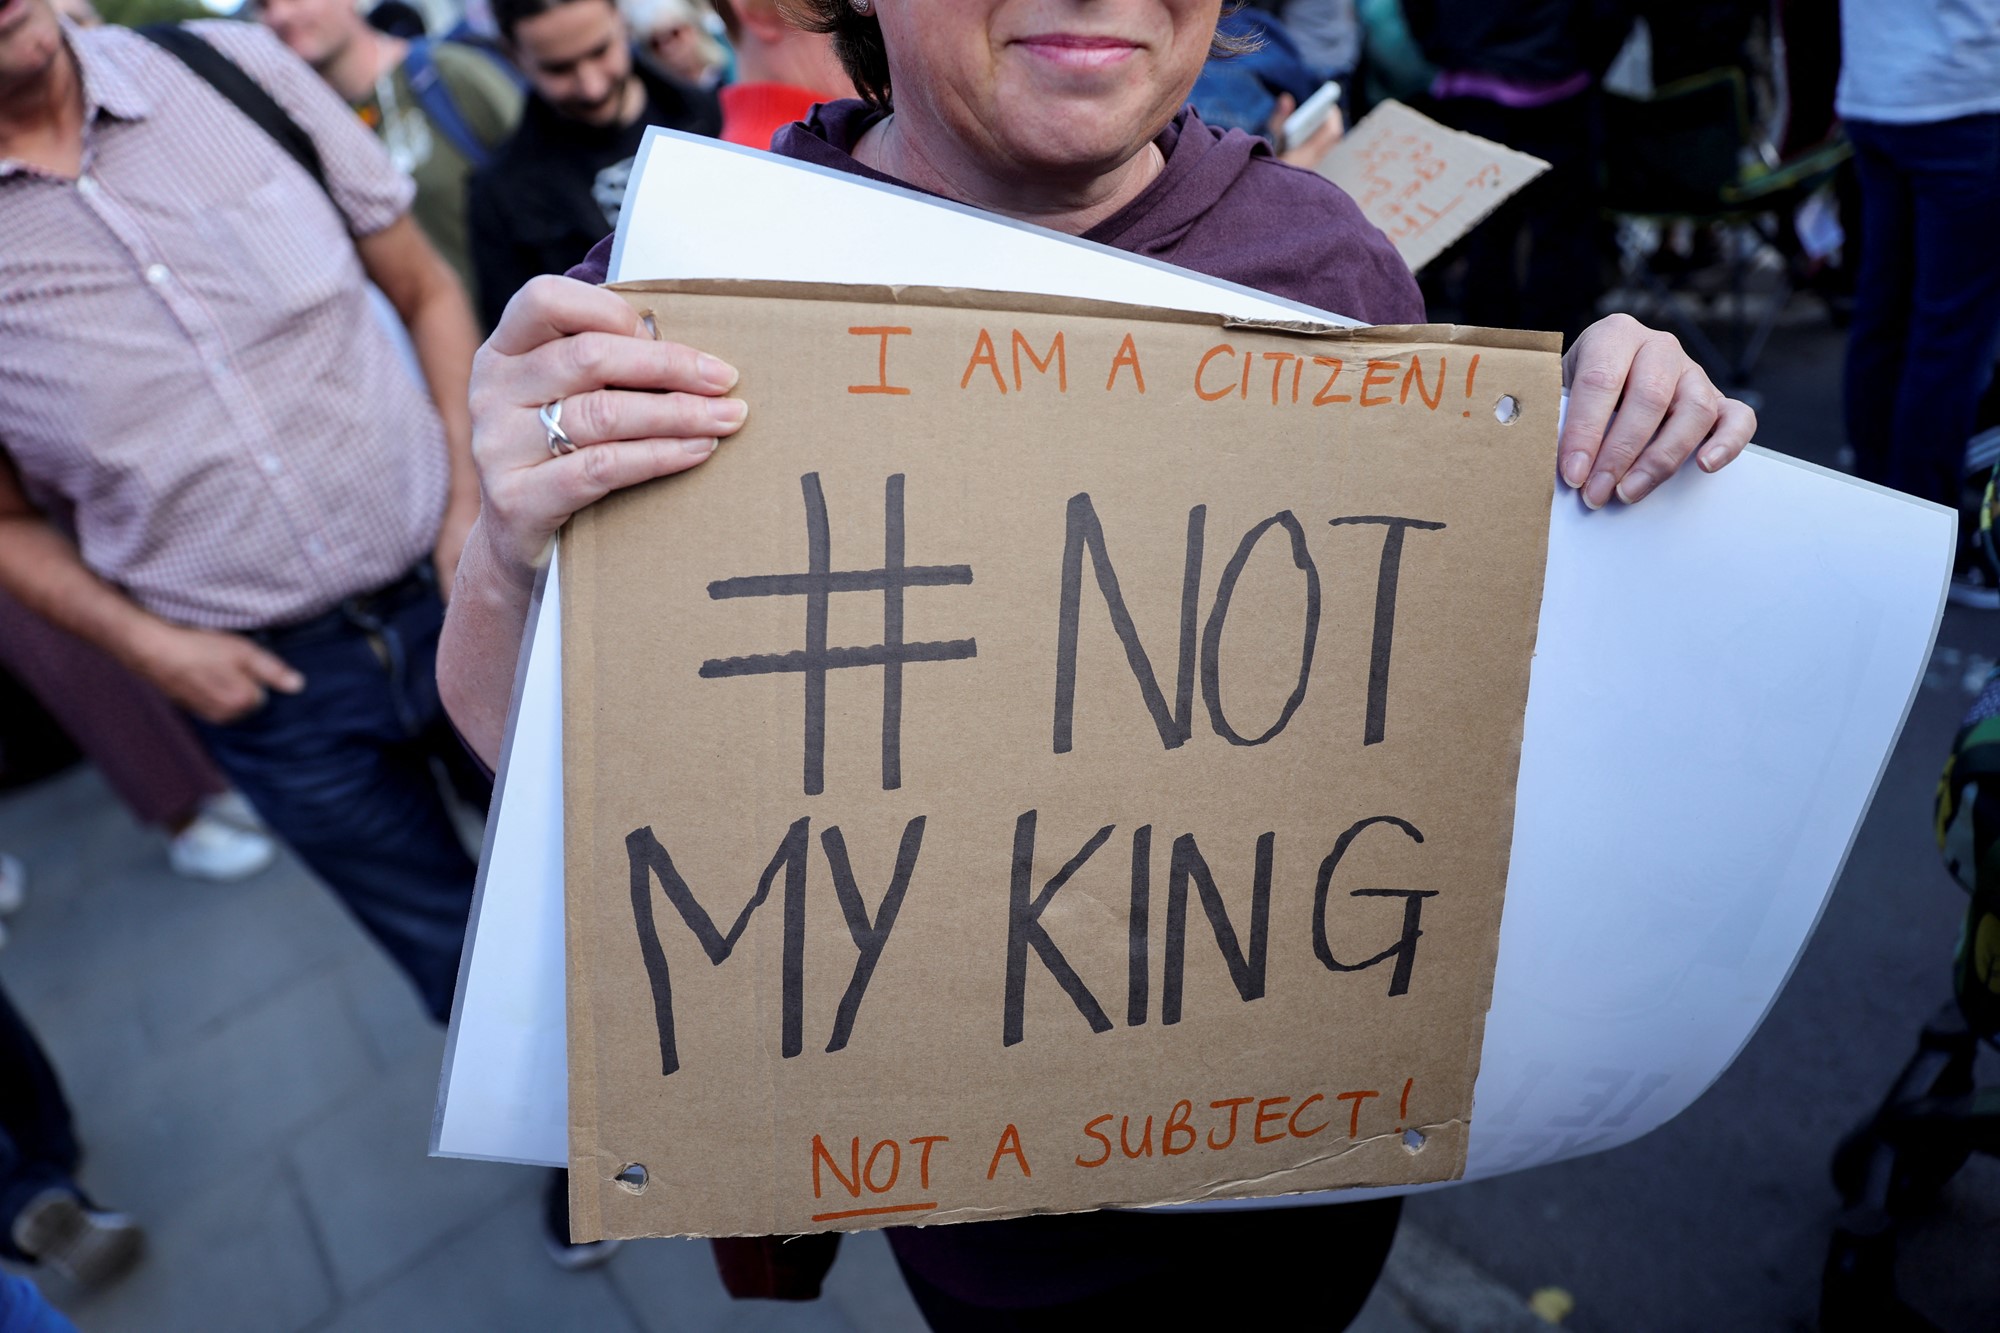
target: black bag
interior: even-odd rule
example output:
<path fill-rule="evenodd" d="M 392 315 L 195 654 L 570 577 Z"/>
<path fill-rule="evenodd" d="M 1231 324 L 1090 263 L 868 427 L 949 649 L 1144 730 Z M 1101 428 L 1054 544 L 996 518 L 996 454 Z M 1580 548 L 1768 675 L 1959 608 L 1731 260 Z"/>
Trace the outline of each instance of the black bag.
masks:
<path fill-rule="evenodd" d="M 210 43 L 178 24 L 153 24 L 137 29 L 141 35 L 177 58 L 279 145 L 312 179 L 340 212 L 338 202 L 333 199 L 318 150 L 311 137 L 258 82 Z"/>

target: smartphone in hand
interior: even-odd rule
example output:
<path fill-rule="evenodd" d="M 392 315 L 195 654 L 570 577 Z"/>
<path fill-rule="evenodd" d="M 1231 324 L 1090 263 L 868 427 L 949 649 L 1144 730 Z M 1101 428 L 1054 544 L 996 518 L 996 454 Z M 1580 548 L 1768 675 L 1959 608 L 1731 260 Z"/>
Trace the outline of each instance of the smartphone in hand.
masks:
<path fill-rule="evenodd" d="M 1317 131 L 1338 108 L 1343 86 L 1336 80 L 1329 80 L 1289 116 L 1282 127 L 1281 140 L 1277 147 L 1281 152 L 1296 146 Z"/>

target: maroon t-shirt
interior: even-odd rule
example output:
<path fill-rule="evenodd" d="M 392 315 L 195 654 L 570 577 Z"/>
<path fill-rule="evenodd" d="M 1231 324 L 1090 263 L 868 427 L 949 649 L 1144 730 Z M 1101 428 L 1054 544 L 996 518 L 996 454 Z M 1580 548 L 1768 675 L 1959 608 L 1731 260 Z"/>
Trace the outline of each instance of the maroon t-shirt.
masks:
<path fill-rule="evenodd" d="M 1323 177 L 1278 162 L 1266 141 L 1237 130 L 1217 131 L 1186 107 L 1157 139 L 1166 167 L 1133 201 L 1083 234 L 1082 238 L 1373 324 L 1422 323 L 1426 310 L 1416 281 L 1386 237 L 1364 217 L 1351 197 Z M 809 120 L 780 130 L 771 146 L 778 155 L 905 188 L 913 187 L 859 163 L 850 152 L 863 133 L 884 114 L 855 99 L 820 106 Z M 595 283 L 606 279 L 612 241 L 607 236 L 569 276 Z"/>

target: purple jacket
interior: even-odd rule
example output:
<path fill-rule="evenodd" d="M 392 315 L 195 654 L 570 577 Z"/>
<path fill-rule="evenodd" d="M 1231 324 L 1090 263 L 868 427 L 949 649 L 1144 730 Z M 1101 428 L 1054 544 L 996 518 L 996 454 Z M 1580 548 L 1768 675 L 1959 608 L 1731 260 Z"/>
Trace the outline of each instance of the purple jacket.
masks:
<path fill-rule="evenodd" d="M 1157 138 L 1167 165 L 1135 200 L 1085 233 L 1083 238 L 1354 318 L 1368 324 L 1424 323 L 1425 307 L 1415 280 L 1387 238 L 1364 218 L 1351 197 L 1321 176 L 1280 163 L 1262 138 L 1208 127 L 1187 107 Z M 821 106 L 808 121 L 787 126 L 773 139 L 774 153 L 892 185 L 909 186 L 856 162 L 849 150 L 882 113 L 854 99 Z M 607 237 L 569 275 L 593 283 L 605 280 L 612 245 Z"/>

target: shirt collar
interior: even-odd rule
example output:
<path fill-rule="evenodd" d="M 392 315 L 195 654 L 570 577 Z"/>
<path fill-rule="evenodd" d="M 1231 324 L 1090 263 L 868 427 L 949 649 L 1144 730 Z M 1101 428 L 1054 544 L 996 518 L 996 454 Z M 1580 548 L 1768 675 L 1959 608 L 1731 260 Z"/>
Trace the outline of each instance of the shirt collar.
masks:
<path fill-rule="evenodd" d="M 61 20 L 65 39 L 78 65 L 85 103 L 85 123 L 90 124 L 99 110 L 121 120 L 145 119 L 152 111 L 152 99 L 135 76 L 134 44 L 151 44 L 134 34 L 125 42 L 107 42 L 96 33 L 79 29 L 66 18 Z"/>
<path fill-rule="evenodd" d="M 83 130 L 88 156 L 90 131 L 100 110 L 120 119 L 140 119 L 150 112 L 150 101 L 125 68 L 120 67 L 115 57 L 107 54 L 101 43 L 65 18 L 59 18 L 63 39 L 77 65 L 84 103 Z M 42 174 L 11 158 L 0 158 L 0 180 L 9 180 L 24 175 Z"/>

